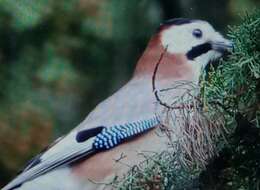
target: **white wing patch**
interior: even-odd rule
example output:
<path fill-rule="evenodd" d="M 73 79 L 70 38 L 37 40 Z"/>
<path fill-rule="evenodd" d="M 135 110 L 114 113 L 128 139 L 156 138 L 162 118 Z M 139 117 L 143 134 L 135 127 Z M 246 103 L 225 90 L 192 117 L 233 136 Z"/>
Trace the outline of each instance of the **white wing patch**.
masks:
<path fill-rule="evenodd" d="M 136 136 L 141 134 L 158 125 L 159 122 L 156 116 L 155 116 L 150 119 L 137 121 L 136 122 L 121 124 L 123 125 L 116 125 L 108 127 L 100 127 L 82 130 L 83 131 L 78 131 L 74 130 L 51 148 L 45 152 L 37 156 L 35 161 L 34 161 L 17 177 L 2 190 L 9 190 L 24 183 L 53 170 L 58 167 L 65 166 L 95 153 L 101 151 L 107 150 L 112 148 Z M 86 138 L 82 137 L 82 135 L 86 135 Z M 81 137 L 79 142 L 79 133 Z"/>
<path fill-rule="evenodd" d="M 39 157 L 40 161 L 38 164 L 25 171 L 18 176 L 5 187 L 2 189 L 5 190 L 11 189 L 29 180 L 31 180 L 52 170 L 56 168 L 65 164 L 67 165 L 70 163 L 83 157 L 87 154 L 91 154 L 92 149 L 93 145 L 94 137 L 93 137 L 86 141 L 82 143 L 79 143 L 75 140 L 76 132 L 72 132 L 61 141 L 56 144 L 55 146 L 48 150 L 43 154 Z"/>

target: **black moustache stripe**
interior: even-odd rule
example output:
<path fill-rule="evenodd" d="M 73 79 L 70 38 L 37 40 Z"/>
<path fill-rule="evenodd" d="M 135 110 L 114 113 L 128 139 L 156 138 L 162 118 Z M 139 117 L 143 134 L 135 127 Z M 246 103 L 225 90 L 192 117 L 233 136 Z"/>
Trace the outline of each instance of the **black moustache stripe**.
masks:
<path fill-rule="evenodd" d="M 186 55 L 189 60 L 193 60 L 197 57 L 198 57 L 203 54 L 207 53 L 208 51 L 212 50 L 212 46 L 211 44 L 207 42 L 207 43 L 202 44 L 197 46 L 191 47 L 193 48 L 189 51 L 188 52 Z"/>

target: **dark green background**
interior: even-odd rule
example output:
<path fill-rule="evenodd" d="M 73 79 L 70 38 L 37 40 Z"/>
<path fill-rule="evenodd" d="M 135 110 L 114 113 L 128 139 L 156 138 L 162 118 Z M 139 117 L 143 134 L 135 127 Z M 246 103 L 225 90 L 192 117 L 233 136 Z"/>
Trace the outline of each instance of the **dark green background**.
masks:
<path fill-rule="evenodd" d="M 150 37 L 163 20 L 176 17 L 185 17 L 205 19 L 214 25 L 220 31 L 225 32 L 228 24 L 233 24 L 239 21 L 239 14 L 250 11 L 259 6 L 259 0 L 166 0 L 162 1 L 156 0 L 63 0 L 56 1 L 47 0 L 0 0 L 0 118 L 0 187 L 10 180 L 26 161 L 55 138 L 67 132 L 78 124 L 93 109 L 96 104 L 114 92 L 130 78 L 136 62 L 143 51 Z"/>

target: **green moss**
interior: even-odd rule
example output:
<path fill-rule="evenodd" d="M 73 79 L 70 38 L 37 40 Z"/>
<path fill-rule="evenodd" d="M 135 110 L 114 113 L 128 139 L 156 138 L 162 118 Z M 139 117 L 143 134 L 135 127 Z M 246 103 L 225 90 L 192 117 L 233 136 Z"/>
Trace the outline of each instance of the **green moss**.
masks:
<path fill-rule="evenodd" d="M 203 86 L 205 105 L 213 111 L 216 106 L 215 102 L 219 102 L 218 106 L 226 113 L 226 125 L 233 132 L 228 138 L 228 146 L 222 149 L 219 157 L 212 161 L 208 168 L 201 174 L 201 180 L 204 185 L 204 189 L 226 189 L 230 190 L 245 189 L 259 189 L 260 185 L 260 175 L 259 164 L 260 152 L 259 154 L 260 146 L 259 114 L 260 108 L 260 10 L 256 10 L 251 13 L 246 15 L 242 20 L 241 25 L 230 27 L 229 36 L 235 44 L 234 50 L 227 60 L 222 61 L 221 65 L 217 69 L 210 72 L 208 81 Z"/>
<path fill-rule="evenodd" d="M 179 154 L 173 155 L 167 152 L 148 158 L 146 162 L 140 166 L 134 168 L 120 185 L 118 189 L 132 189 L 136 190 L 143 189 L 221 189 L 255 189 L 259 184 L 260 174 L 259 167 L 260 133 L 259 128 L 260 118 L 259 114 L 260 110 L 260 10 L 257 10 L 252 13 L 245 16 L 242 20 L 241 25 L 230 27 L 228 36 L 234 42 L 235 46 L 233 52 L 225 60 L 221 60 L 219 66 L 214 69 L 213 66 L 206 75 L 207 80 L 202 80 L 201 85 L 202 86 L 201 95 L 203 106 L 210 113 L 220 111 L 225 114 L 226 122 L 226 127 L 231 133 L 228 137 L 228 145 L 223 142 L 219 142 L 219 156 L 210 162 L 206 169 L 202 170 L 197 168 L 187 169 L 186 167 L 174 164 L 178 159 Z"/>

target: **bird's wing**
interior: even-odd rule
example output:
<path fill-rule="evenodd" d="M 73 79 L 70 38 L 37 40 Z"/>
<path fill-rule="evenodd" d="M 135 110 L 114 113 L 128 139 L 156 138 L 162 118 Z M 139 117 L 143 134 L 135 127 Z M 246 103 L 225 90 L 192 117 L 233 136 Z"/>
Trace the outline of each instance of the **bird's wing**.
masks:
<path fill-rule="evenodd" d="M 151 118 L 127 123 L 117 125 L 109 126 L 99 126 L 94 128 L 88 129 L 83 129 L 79 131 L 74 130 L 53 146 L 46 151 L 40 154 L 33 159 L 25 168 L 20 175 L 19 175 L 5 187 L 4 186 L 3 190 L 10 190 L 21 185 L 26 182 L 46 173 L 58 167 L 66 166 L 96 153 L 100 151 L 104 151 L 112 148 L 132 138 L 145 132 L 159 124 L 159 122 L 156 116 L 152 116 Z"/>

